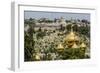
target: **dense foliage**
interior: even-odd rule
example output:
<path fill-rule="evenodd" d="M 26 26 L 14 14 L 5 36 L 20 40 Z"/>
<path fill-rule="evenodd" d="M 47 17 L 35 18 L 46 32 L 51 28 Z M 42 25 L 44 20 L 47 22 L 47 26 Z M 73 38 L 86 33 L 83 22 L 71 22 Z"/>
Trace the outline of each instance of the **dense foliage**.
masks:
<path fill-rule="evenodd" d="M 84 49 L 86 48 L 63 48 L 65 49 L 61 52 L 57 52 L 57 50 L 56 49 L 59 43 L 63 42 L 63 39 L 68 33 L 69 32 L 71 31 L 71 28 L 76 32 L 80 34 L 78 35 L 81 36 L 83 41 L 86 42 L 88 47 L 90 46 L 90 45 L 89 41 L 86 41 L 90 39 L 90 25 L 89 21 L 84 20 L 80 20 L 80 21 L 82 25 L 80 26 L 77 25 L 77 21 L 76 23 L 72 23 L 70 22 L 72 21 L 66 20 L 66 24 L 69 23 L 68 25 L 64 26 L 62 24 L 58 27 L 61 27 L 58 29 L 54 29 L 50 30 L 46 29 L 42 29 L 41 25 L 37 30 L 35 30 L 36 20 L 31 18 L 29 20 L 25 20 L 25 26 L 29 25 L 30 28 L 26 31 L 24 31 L 24 60 L 27 61 L 36 61 L 37 59 L 36 60 L 36 55 L 40 57 L 40 60 L 58 60 L 63 59 L 61 60 L 72 59 L 81 59 L 88 58 L 91 56 L 85 55 L 86 50 Z M 40 19 L 42 20 L 37 20 L 38 23 L 43 23 L 44 21 L 46 25 L 46 23 L 51 23 L 56 22 L 52 20 Z M 71 26 L 73 25 L 73 29 Z M 52 28 L 51 26 L 50 28 Z"/>

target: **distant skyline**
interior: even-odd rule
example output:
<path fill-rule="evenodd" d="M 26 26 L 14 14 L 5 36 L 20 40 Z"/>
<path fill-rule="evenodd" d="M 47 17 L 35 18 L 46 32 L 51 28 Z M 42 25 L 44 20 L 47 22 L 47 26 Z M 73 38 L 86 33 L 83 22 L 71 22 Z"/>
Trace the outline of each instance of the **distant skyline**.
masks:
<path fill-rule="evenodd" d="M 44 18 L 48 18 L 52 20 L 56 18 L 58 19 L 62 17 L 69 20 L 72 18 L 73 19 L 81 19 L 79 20 L 85 19 L 89 21 L 90 21 L 90 14 L 88 13 L 75 13 L 61 12 L 48 12 L 44 11 L 46 12 L 42 11 L 24 11 L 24 18 L 26 19 L 33 18 L 37 19 Z"/>

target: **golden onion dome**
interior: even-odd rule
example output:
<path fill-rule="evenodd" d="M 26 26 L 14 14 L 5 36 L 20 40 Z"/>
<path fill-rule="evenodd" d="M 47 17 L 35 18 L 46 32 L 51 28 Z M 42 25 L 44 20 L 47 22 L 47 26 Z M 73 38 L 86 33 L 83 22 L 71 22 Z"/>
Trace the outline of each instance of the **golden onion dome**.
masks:
<path fill-rule="evenodd" d="M 65 48 L 61 45 L 63 44 L 59 44 L 56 49 L 58 52 L 62 52 L 64 49 Z"/>
<path fill-rule="evenodd" d="M 75 39 L 74 35 L 75 36 L 74 32 L 70 32 L 66 37 L 65 40 L 74 40 Z"/>
<path fill-rule="evenodd" d="M 79 37 L 72 31 L 66 36 L 67 37 L 63 40 L 68 41 L 79 41 Z"/>
<path fill-rule="evenodd" d="M 79 48 L 78 44 L 77 46 L 75 42 L 72 47 L 73 48 Z"/>
<path fill-rule="evenodd" d="M 86 48 L 86 44 L 84 43 L 83 42 L 80 46 L 80 48 Z"/>
<path fill-rule="evenodd" d="M 38 54 L 36 54 L 35 57 L 36 60 L 40 60 L 40 55 Z"/>
<path fill-rule="evenodd" d="M 59 49 L 63 49 L 64 47 L 63 48 L 62 44 L 59 44 L 57 48 Z"/>

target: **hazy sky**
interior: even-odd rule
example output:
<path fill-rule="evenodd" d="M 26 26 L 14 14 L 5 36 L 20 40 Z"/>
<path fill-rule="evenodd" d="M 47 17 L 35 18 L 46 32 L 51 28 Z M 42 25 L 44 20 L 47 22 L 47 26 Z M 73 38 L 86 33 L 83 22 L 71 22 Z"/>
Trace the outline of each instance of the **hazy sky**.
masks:
<path fill-rule="evenodd" d="M 89 21 L 90 21 L 90 14 L 86 13 L 69 13 L 65 12 L 67 13 L 63 12 L 50 12 L 36 11 L 24 11 L 24 18 L 26 19 L 33 18 L 37 19 L 44 18 L 54 19 L 55 18 L 61 18 L 62 17 L 66 19 L 72 19 L 70 18 L 75 19 L 81 19 L 79 20 L 85 19 Z"/>

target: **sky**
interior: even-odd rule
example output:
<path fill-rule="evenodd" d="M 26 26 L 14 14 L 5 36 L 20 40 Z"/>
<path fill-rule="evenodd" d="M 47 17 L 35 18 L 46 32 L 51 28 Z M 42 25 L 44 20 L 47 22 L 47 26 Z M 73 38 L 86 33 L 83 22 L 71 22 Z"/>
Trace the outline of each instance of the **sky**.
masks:
<path fill-rule="evenodd" d="M 37 19 L 44 18 L 48 18 L 52 20 L 55 18 L 59 19 L 60 18 L 62 17 L 69 20 L 72 19 L 81 19 L 79 20 L 85 19 L 89 21 L 90 21 L 90 14 L 86 13 L 69 13 L 65 12 L 67 13 L 63 12 L 51 12 L 37 11 L 24 11 L 24 18 L 26 19 L 33 18 Z"/>

